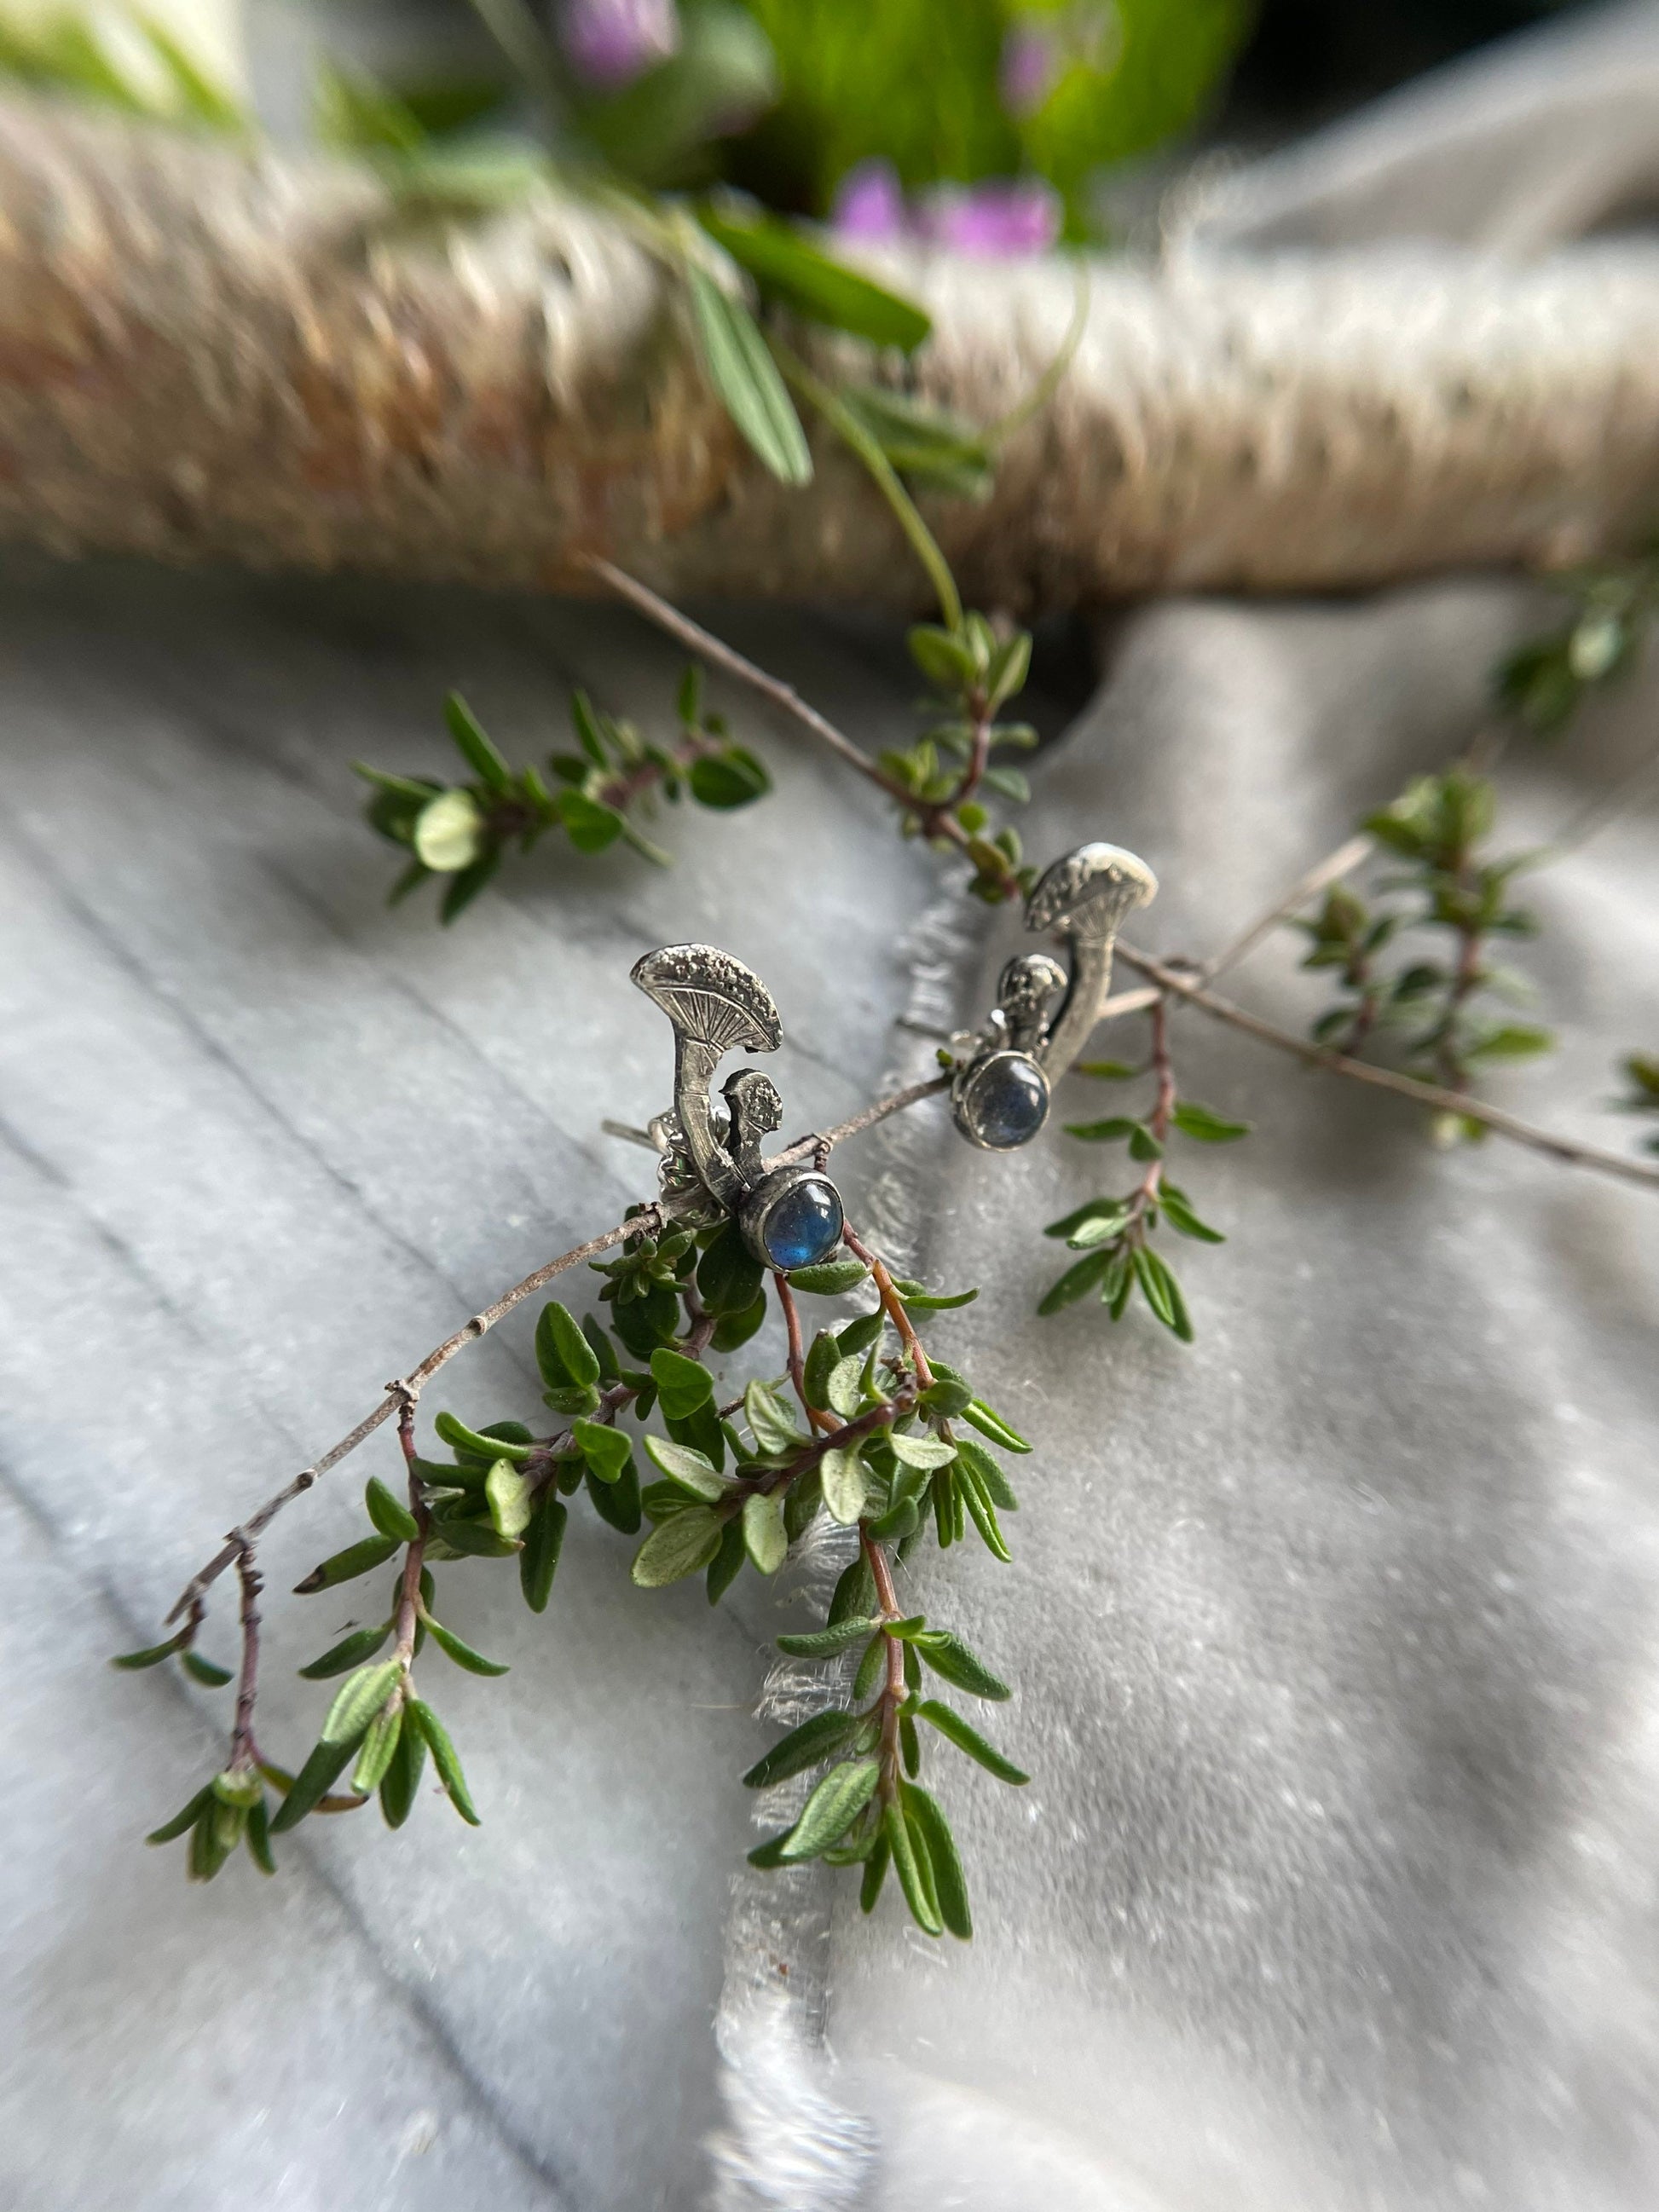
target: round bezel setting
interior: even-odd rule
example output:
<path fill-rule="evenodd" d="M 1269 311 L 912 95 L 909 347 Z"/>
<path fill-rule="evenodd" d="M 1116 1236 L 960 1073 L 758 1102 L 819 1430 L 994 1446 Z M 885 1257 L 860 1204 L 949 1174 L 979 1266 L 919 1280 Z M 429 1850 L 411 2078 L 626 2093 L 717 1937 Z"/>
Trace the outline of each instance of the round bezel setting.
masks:
<path fill-rule="evenodd" d="M 1052 1099 L 1049 1084 L 1044 1071 L 1030 1054 L 1011 1049 L 1000 1049 L 983 1054 L 962 1073 L 952 1090 L 952 1113 L 959 1132 L 978 1147 L 1001 1152 L 1018 1149 L 1036 1136 L 1047 1121 Z"/>
<path fill-rule="evenodd" d="M 821 1170 L 804 1164 L 775 1170 L 743 1200 L 738 1217 L 742 1234 L 752 1254 L 766 1266 L 786 1273 L 825 1261 L 840 1243 L 844 1221 L 842 1202 L 835 1184 Z"/>

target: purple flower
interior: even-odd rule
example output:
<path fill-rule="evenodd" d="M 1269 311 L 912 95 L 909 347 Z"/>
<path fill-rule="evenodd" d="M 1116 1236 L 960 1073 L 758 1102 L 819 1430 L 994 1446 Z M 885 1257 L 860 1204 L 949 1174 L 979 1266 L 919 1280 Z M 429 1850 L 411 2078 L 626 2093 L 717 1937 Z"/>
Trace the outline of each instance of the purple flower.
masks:
<path fill-rule="evenodd" d="M 890 162 L 876 157 L 859 163 L 844 176 L 837 188 L 831 218 L 833 228 L 844 236 L 890 242 L 908 234 L 911 226 L 897 173 Z"/>
<path fill-rule="evenodd" d="M 560 39 L 574 70 L 594 86 L 607 90 L 618 89 L 678 52 L 681 32 L 674 0 L 564 0 Z"/>
<path fill-rule="evenodd" d="M 996 179 L 966 187 L 940 187 L 930 195 L 921 211 L 921 229 L 933 242 L 964 254 L 988 257 L 1018 256 L 1043 252 L 1054 243 L 1060 228 L 1060 205 L 1055 191 L 1041 181 Z"/>
<path fill-rule="evenodd" d="M 1017 19 L 1006 33 L 1000 62 L 1000 91 L 1003 107 L 1017 118 L 1029 116 L 1042 106 L 1058 79 L 1061 66 L 1060 47 L 1051 29 L 1035 18 Z"/>

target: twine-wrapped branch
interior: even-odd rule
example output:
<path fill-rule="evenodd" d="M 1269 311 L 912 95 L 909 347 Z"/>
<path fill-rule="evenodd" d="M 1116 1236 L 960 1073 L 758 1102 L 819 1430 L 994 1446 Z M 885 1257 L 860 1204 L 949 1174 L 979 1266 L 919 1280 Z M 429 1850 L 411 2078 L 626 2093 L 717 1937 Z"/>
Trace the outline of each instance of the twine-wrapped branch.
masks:
<path fill-rule="evenodd" d="M 817 478 L 804 493 L 775 484 L 740 442 L 699 371 L 676 277 L 610 214 L 557 194 L 489 222 L 410 228 L 369 171 L 175 137 L 56 106 L 0 102 L 0 533 L 62 552 L 118 551 L 538 589 L 593 589 L 583 556 L 606 555 L 665 590 L 920 605 L 926 591 L 889 514 L 856 465 L 817 434 Z M 1087 329 L 1054 402 L 1010 441 L 989 501 L 930 501 L 927 512 L 970 603 L 1024 612 L 1167 586 L 1288 589 L 1356 586 L 1457 564 L 1556 562 L 1624 544 L 1659 511 L 1659 251 L 1611 241 L 1524 264 L 1431 252 L 1093 267 Z M 1074 276 L 1062 263 L 992 264 L 890 256 L 884 272 L 927 302 L 937 327 L 916 368 L 925 393 L 984 423 L 1015 406 L 1060 345 L 1074 303 Z M 822 367 L 835 349 L 794 335 Z"/>

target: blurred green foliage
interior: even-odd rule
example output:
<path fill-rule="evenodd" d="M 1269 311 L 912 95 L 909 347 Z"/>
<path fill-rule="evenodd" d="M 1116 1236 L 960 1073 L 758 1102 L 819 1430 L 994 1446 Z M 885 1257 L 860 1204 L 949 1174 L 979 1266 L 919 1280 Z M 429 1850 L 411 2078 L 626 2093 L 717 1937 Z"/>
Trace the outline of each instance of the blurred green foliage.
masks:
<path fill-rule="evenodd" d="M 1203 110 L 1249 31 L 1254 11 L 1247 0 L 1057 0 L 1016 9 L 1005 0 L 746 0 L 773 46 L 781 89 L 777 105 L 727 151 L 729 176 L 771 205 L 822 215 L 848 169 L 872 156 L 891 161 L 906 188 L 1021 173 L 1041 174 L 1060 190 L 1076 224 L 1087 179 L 1098 167 L 1146 150 L 1190 125 Z M 1011 37 L 1050 46 L 1053 74 L 1045 95 L 1021 113 L 1005 97 L 1005 61 Z"/>

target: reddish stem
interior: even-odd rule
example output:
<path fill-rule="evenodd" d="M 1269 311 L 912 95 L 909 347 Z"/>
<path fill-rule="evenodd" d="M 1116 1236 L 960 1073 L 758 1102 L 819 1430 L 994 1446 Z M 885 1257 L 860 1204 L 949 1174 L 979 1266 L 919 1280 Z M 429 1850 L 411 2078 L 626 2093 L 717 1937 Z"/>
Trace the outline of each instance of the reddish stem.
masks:
<path fill-rule="evenodd" d="M 836 1425 L 834 1415 L 811 1405 L 806 1395 L 804 1367 L 804 1339 L 798 1307 L 792 1289 L 784 1273 L 775 1270 L 774 1279 L 787 1328 L 788 1342 L 788 1370 L 801 1407 L 810 1427 L 816 1431 L 832 1430 Z"/>
<path fill-rule="evenodd" d="M 256 1566 L 252 1544 L 244 1543 L 237 1555 L 237 1571 L 240 1586 L 241 1659 L 229 1764 L 232 1771 L 246 1771 L 258 1766 L 259 1757 L 253 1726 L 258 1690 L 260 1617 L 257 1603 L 264 1584 Z"/>
<path fill-rule="evenodd" d="M 923 1347 L 908 1313 L 893 1285 L 892 1279 L 884 1262 L 860 1239 L 849 1225 L 843 1224 L 842 1241 L 849 1251 L 869 1268 L 883 1307 L 896 1328 L 913 1364 L 920 1391 L 931 1388 L 934 1378 Z"/>

